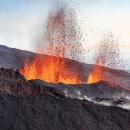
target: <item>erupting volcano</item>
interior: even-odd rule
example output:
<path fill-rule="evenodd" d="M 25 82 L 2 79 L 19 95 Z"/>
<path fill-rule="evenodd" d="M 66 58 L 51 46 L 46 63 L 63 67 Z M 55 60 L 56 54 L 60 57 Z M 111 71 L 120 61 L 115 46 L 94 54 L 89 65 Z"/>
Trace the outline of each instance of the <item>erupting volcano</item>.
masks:
<path fill-rule="evenodd" d="M 104 66 L 117 69 L 118 69 L 121 64 L 121 62 L 119 56 L 119 49 L 117 39 L 115 39 L 112 33 L 109 33 L 106 37 L 105 35 L 99 46 L 98 53 L 96 56 L 96 61 L 92 71 L 90 74 L 85 77 L 85 80 L 82 80 L 82 79 L 77 72 L 78 71 L 74 68 L 74 64 L 73 60 L 77 60 L 77 61 L 82 58 L 82 53 L 84 52 L 83 45 L 82 47 L 83 41 L 82 34 L 80 28 L 77 23 L 76 18 L 76 13 L 74 9 L 69 9 L 65 6 L 66 7 L 61 7 L 54 10 L 50 11 L 48 17 L 45 30 L 40 37 L 37 45 L 36 46 L 36 51 L 37 51 L 42 54 L 36 54 L 34 58 L 31 62 L 25 60 L 24 67 L 19 69 L 19 72 L 23 75 L 24 75 L 27 80 L 34 79 L 39 79 L 43 80 L 47 82 L 51 82 L 57 84 L 60 82 L 67 84 L 78 84 L 85 83 L 89 84 L 91 83 L 95 83 L 101 80 L 105 80 L 108 81 L 111 77 L 113 82 L 116 82 L 117 78 L 113 75 L 119 75 L 118 71 L 113 71 L 111 70 L 112 75 L 109 75 L 101 70 L 104 68 L 100 66 Z M 65 58 L 73 59 L 71 63 L 67 63 L 65 62 Z"/>
<path fill-rule="evenodd" d="M 17 40 L 19 44 L 24 40 L 24 45 L 30 45 L 28 34 L 28 30 L 36 29 L 34 24 L 37 23 L 42 7 L 45 14 L 48 8 L 47 4 L 52 4 L 53 8 L 49 11 L 46 21 L 40 29 L 39 34 L 33 34 L 32 37 L 37 35 L 37 41 L 33 44 L 34 52 L 14 48 L 8 47 L 4 45 L 0 45 L 0 130 L 130 130 L 130 73 L 125 71 L 123 68 L 123 63 L 120 51 L 118 39 L 116 38 L 114 34 L 109 31 L 103 35 L 101 41 L 96 43 L 101 30 L 105 31 L 103 22 L 108 23 L 108 27 L 115 25 L 116 21 L 112 24 L 113 21 L 109 22 L 111 20 L 111 9 L 113 12 L 113 5 L 110 9 L 110 14 L 102 13 L 100 15 L 99 7 L 103 7 L 108 10 L 108 4 L 111 5 L 113 4 L 102 2 L 98 2 L 97 7 L 94 4 L 94 11 L 89 6 L 94 3 L 86 0 L 80 1 L 80 4 L 88 4 L 88 6 L 83 5 L 81 9 L 86 7 L 89 8 L 87 13 L 88 17 L 84 19 L 78 11 L 76 7 L 77 3 L 73 3 L 73 1 L 65 0 L 53 0 L 48 2 L 44 0 L 43 1 L 27 2 L 22 3 L 14 2 L 12 7 L 11 14 L 7 15 L 8 11 L 4 13 L 2 8 L 2 18 L 5 19 L 2 23 L 2 36 L 0 37 L 0 41 L 9 43 L 16 36 L 16 41 L 12 44 L 14 47 Z M 20 10 L 14 11 L 14 5 L 20 5 Z M 7 4 L 2 3 L 2 6 L 8 7 L 12 2 L 5 3 Z M 118 31 L 117 27 L 121 26 L 123 22 L 121 19 L 121 23 L 113 29 Z M 5 25 L 8 21 L 8 19 L 12 19 L 7 27 Z M 14 26 L 14 21 L 18 21 L 18 24 Z M 85 16 L 87 9 L 83 11 Z M 4 36 L 4 31 L 9 34 L 5 35 Z M 105 4 L 106 6 L 100 5 L 101 3 Z M 23 12 L 23 7 L 28 7 L 24 10 Z M 119 20 L 118 15 L 115 20 Z M 119 31 L 123 31 L 121 27 Z M 3 37 L 9 39 L 1 39 Z M 9 30 L 14 30 L 13 33 Z M 3 15 L 6 14 L 7 18 Z M 91 29 L 91 34 L 89 33 Z"/>
<path fill-rule="evenodd" d="M 42 36 L 41 37 L 36 47 L 36 51 L 37 50 L 41 53 L 45 53 L 46 55 L 47 56 L 40 55 L 36 55 L 32 62 L 30 64 L 27 60 L 26 62 L 25 60 L 24 67 L 19 69 L 19 72 L 23 75 L 24 75 L 27 80 L 32 79 L 39 79 L 43 80 L 47 82 L 57 83 L 61 82 L 67 84 L 78 84 L 81 82 L 79 78 L 78 80 L 78 75 L 75 71 L 73 67 L 73 62 L 70 64 L 66 64 L 65 61 L 65 57 L 67 57 L 78 60 L 81 54 L 83 48 L 80 40 L 82 39 L 81 36 L 82 35 L 79 29 L 80 29 L 77 25 L 76 18 L 76 14 L 74 10 L 69 8 L 69 12 L 66 8 L 68 7 L 63 7 L 61 8 L 60 8 L 55 11 L 50 11 L 48 19 L 47 18 L 46 30 Z"/>

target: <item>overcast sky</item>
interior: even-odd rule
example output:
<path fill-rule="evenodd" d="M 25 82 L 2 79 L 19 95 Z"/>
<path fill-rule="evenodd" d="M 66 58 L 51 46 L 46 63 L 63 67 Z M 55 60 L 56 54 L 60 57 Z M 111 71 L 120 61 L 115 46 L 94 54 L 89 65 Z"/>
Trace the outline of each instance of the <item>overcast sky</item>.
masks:
<path fill-rule="evenodd" d="M 121 50 L 121 54 L 123 55 L 125 63 L 127 69 L 130 69 L 130 14 L 130 0 L 68 0 L 67 4 L 71 6 L 72 5 L 76 6 L 77 14 L 78 14 L 78 18 L 79 24 L 81 20 L 82 22 L 81 27 L 84 34 L 88 34 L 85 38 L 87 44 L 91 48 L 92 46 L 92 48 L 101 41 L 103 34 L 105 34 L 109 31 L 110 31 L 119 39 L 119 43 Z M 40 33 L 41 29 L 41 28 L 45 22 L 48 13 L 51 8 L 58 3 L 58 0 L 0 0 L 0 44 L 21 49 L 33 51 L 33 46 L 36 41 L 37 43 L 37 38 Z M 91 51 L 94 52 L 94 50 Z M 72 2 L 69 1 L 74 1 Z"/>

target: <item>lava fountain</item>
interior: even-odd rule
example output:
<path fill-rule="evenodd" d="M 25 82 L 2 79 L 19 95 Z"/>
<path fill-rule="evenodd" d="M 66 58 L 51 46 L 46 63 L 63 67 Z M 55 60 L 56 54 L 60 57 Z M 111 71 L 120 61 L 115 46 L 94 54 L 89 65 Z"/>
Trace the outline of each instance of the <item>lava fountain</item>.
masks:
<path fill-rule="evenodd" d="M 76 13 L 73 8 L 68 10 L 67 7 L 61 7 L 54 11 L 50 11 L 49 14 L 46 25 L 46 27 L 44 32 L 39 39 L 36 49 L 39 52 L 44 54 L 37 54 L 31 62 L 25 61 L 24 66 L 24 67 L 19 69 L 19 72 L 23 75 L 24 75 L 27 80 L 34 79 L 39 79 L 43 80 L 47 82 L 51 82 L 56 84 L 60 82 L 67 84 L 79 84 L 82 82 L 75 71 L 74 66 L 73 68 L 74 62 L 67 64 L 65 61 L 65 57 L 68 57 L 73 59 L 78 60 L 81 55 L 83 51 L 82 45 L 80 41 L 81 41 L 81 34 L 82 36 L 80 29 L 77 24 L 76 19 Z"/>
<path fill-rule="evenodd" d="M 101 80 L 103 80 L 101 73 L 102 75 L 102 73 L 99 65 L 100 61 L 98 58 L 97 59 L 92 72 L 88 75 L 87 84 L 95 83 Z"/>
<path fill-rule="evenodd" d="M 97 81 L 103 80 L 110 81 L 116 83 L 121 82 L 117 80 L 120 80 L 120 78 L 117 78 L 120 76 L 121 72 L 119 69 L 122 69 L 123 71 L 123 62 L 121 61 L 119 45 L 118 44 L 118 39 L 113 36 L 115 35 L 111 32 L 108 32 L 108 34 L 104 36 L 99 46 L 97 55 L 96 56 L 96 60 L 93 70 L 89 75 L 87 80 L 87 84 L 94 83 L 99 82 Z M 113 69 L 109 69 L 111 68 L 115 68 Z M 109 68 L 107 68 L 108 66 Z"/>
<path fill-rule="evenodd" d="M 111 32 L 107 35 L 105 35 L 99 46 L 98 53 L 96 56 L 96 59 L 95 64 L 93 68 L 93 71 L 88 75 L 87 79 L 83 80 L 82 76 L 79 76 L 81 72 L 80 73 L 80 67 L 77 72 L 74 64 L 74 60 L 79 61 L 82 57 L 82 53 L 84 53 L 84 50 L 82 46 L 83 42 L 82 35 L 80 28 L 77 23 L 76 18 L 76 13 L 74 9 L 69 9 L 65 6 L 59 8 L 59 7 L 55 10 L 50 11 L 48 17 L 44 31 L 40 36 L 38 43 L 36 46 L 36 51 L 37 51 L 41 54 L 36 54 L 33 60 L 30 62 L 26 60 L 25 61 L 23 68 L 20 68 L 19 71 L 27 80 L 34 79 L 39 79 L 43 80 L 47 82 L 51 82 L 57 84 L 60 82 L 67 84 L 76 84 L 85 83 L 89 84 L 91 83 L 95 83 L 101 80 L 111 81 L 117 83 L 118 81 L 119 71 L 113 70 L 116 69 L 121 68 L 122 65 L 121 62 L 119 53 L 118 40 L 114 38 L 113 34 Z M 73 59 L 72 62 L 67 62 L 66 58 Z M 108 69 L 110 68 L 114 68 L 115 69 Z"/>

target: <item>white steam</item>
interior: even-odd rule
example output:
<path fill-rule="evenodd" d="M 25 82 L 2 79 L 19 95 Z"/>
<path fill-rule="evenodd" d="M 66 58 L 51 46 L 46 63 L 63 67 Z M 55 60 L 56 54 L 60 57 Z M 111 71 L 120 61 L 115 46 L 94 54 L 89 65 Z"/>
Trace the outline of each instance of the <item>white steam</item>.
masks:
<path fill-rule="evenodd" d="M 125 94 L 126 93 L 121 93 L 119 96 L 119 94 L 114 96 L 110 98 L 103 98 L 105 99 L 101 98 L 99 98 L 95 99 L 97 98 L 92 98 L 86 95 L 83 95 L 81 91 L 77 90 L 74 90 L 74 91 L 70 93 L 67 88 L 64 90 L 65 95 L 68 97 L 73 98 L 77 98 L 81 100 L 85 99 L 86 100 L 93 102 L 93 103 L 107 106 L 115 106 L 125 109 L 130 110 L 130 96 Z"/>

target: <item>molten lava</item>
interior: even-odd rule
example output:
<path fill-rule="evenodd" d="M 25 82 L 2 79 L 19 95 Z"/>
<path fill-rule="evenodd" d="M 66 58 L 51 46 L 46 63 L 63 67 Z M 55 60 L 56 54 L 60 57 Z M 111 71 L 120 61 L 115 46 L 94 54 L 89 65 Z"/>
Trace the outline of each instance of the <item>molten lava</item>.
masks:
<path fill-rule="evenodd" d="M 69 71 L 65 66 L 65 64 L 64 59 L 59 57 L 49 56 L 44 55 L 40 56 L 37 55 L 35 58 L 30 64 L 26 61 L 24 65 L 24 68 L 20 68 L 19 71 L 22 75 L 24 75 L 27 80 L 34 79 L 39 79 L 43 80 L 47 82 L 51 82 L 56 84 L 60 82 L 67 84 L 76 84 L 80 83 L 78 79 L 77 74 L 72 70 Z"/>
<path fill-rule="evenodd" d="M 87 84 L 95 83 L 101 80 L 102 80 L 101 71 L 99 64 L 100 60 L 98 59 L 97 59 L 95 64 L 94 67 L 93 71 L 89 74 L 87 82 Z"/>

